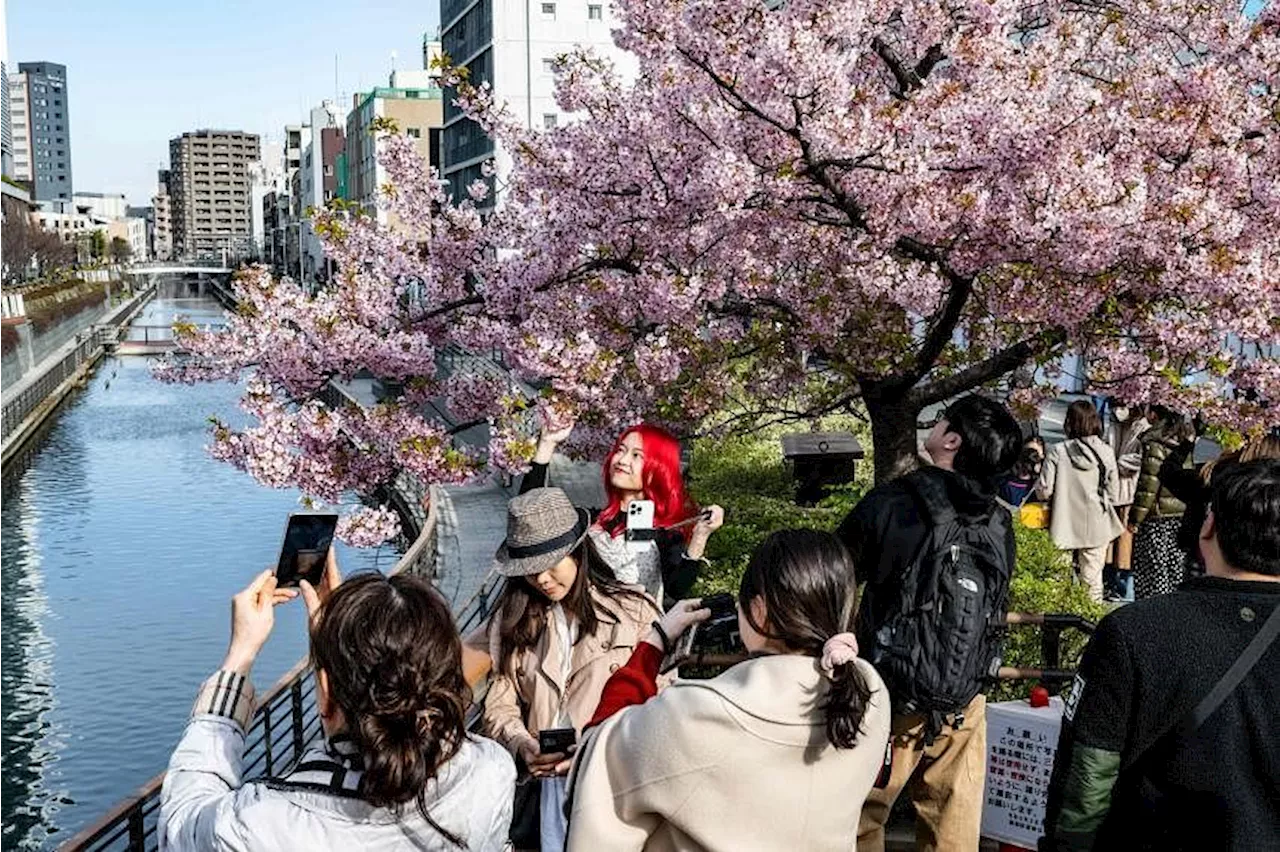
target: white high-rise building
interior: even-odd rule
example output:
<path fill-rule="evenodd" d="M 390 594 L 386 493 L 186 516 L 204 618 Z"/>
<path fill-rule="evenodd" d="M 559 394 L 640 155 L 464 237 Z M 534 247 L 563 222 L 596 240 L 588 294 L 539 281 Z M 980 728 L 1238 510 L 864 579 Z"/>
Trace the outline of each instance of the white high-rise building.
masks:
<path fill-rule="evenodd" d="M 259 260 L 268 260 L 265 207 L 264 202 L 269 194 L 283 192 L 285 187 L 284 170 L 284 142 L 268 140 L 261 143 L 260 160 L 249 164 L 250 215 L 252 242 L 252 256 Z"/>
<path fill-rule="evenodd" d="M 530 128 L 551 129 L 573 118 L 561 112 L 554 99 L 553 59 L 579 46 L 591 48 L 597 55 L 612 60 L 622 79 L 633 79 L 638 70 L 635 58 L 615 47 L 610 31 L 618 25 L 605 0 L 441 0 L 441 39 L 444 52 L 455 65 L 467 66 L 471 83 L 490 82 L 498 103 L 506 102 L 510 112 Z M 510 169 L 511 157 L 503 151 L 495 151 L 494 143 L 452 103 L 452 94 L 445 92 L 442 144 L 442 177 L 448 181 L 455 200 L 465 198 L 467 185 L 482 177 L 482 164 L 493 158 L 499 178 Z"/>

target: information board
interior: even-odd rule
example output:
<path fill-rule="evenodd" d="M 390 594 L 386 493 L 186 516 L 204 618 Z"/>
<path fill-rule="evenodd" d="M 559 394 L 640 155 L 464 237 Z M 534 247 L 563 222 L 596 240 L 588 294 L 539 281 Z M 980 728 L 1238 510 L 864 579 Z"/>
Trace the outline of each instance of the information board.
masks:
<path fill-rule="evenodd" d="M 1047 708 L 1031 708 L 1026 700 L 988 704 L 986 710 L 987 734 L 987 764 L 982 821 L 982 836 L 1034 850 L 1042 833 L 1049 783 L 1060 732 L 1063 709 L 1062 699 L 1054 697 Z"/>

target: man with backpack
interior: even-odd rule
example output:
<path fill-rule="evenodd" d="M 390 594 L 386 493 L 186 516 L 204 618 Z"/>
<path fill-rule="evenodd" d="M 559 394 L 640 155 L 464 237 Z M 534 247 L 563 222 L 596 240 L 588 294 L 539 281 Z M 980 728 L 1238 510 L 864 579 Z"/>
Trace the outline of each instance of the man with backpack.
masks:
<path fill-rule="evenodd" d="M 1280 460 L 1223 463 L 1213 474 L 1210 506 L 1198 537 L 1207 575 L 1187 580 L 1177 591 L 1123 607 L 1102 619 L 1086 650 L 1077 676 L 1065 699 L 1063 727 L 1054 765 L 1041 849 L 1050 852 L 1074 850 L 1224 850 L 1230 852 L 1280 848 L 1280 590 Z"/>
<path fill-rule="evenodd" d="M 864 804 L 858 838 L 858 852 L 883 852 L 884 828 L 897 796 L 906 788 L 917 813 L 917 849 L 974 850 L 978 848 L 986 757 L 985 700 L 981 690 L 1000 662 L 996 625 L 1003 620 L 1016 555 L 1011 515 L 996 499 L 997 478 L 1012 467 L 1020 452 L 1023 437 L 1016 421 L 1001 403 L 973 394 L 950 404 L 924 442 L 932 464 L 876 487 L 862 499 L 838 529 L 853 558 L 857 579 L 866 582 L 859 607 L 857 636 L 862 655 L 874 665 L 889 689 L 894 715 L 891 740 L 882 776 Z"/>

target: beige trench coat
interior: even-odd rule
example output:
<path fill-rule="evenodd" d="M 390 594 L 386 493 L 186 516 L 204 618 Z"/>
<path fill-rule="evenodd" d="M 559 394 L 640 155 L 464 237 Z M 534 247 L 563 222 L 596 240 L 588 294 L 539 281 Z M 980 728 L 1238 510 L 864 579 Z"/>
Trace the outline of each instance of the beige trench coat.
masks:
<path fill-rule="evenodd" d="M 609 597 L 592 588 L 591 593 L 598 608 L 610 613 L 601 618 L 595 636 L 582 636 L 570 650 L 572 663 L 567 683 L 562 681 L 563 649 L 555 628 L 548 624 L 535 648 L 514 656 L 505 671 L 498 671 L 499 650 L 498 621 L 496 615 L 488 627 L 489 651 L 495 666 L 485 701 L 483 718 L 486 733 L 516 755 L 522 741 L 530 737 L 535 738 L 540 730 L 554 728 L 562 706 L 579 733 L 595 712 L 605 683 L 611 674 L 624 665 L 660 614 L 657 604 L 637 586 L 640 595 Z"/>

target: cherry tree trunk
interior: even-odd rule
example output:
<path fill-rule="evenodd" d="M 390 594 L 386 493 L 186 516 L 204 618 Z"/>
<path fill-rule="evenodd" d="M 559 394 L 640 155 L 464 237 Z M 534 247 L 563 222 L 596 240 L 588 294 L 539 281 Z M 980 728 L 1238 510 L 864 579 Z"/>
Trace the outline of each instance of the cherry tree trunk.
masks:
<path fill-rule="evenodd" d="M 871 423 L 875 483 L 879 484 L 910 471 L 918 467 L 917 444 L 917 421 L 921 408 L 903 396 L 885 398 L 874 394 L 865 399 Z"/>

